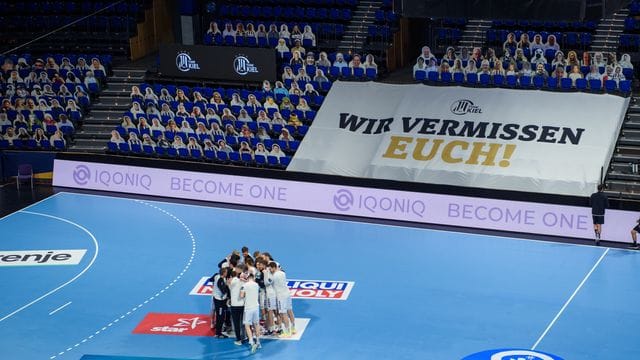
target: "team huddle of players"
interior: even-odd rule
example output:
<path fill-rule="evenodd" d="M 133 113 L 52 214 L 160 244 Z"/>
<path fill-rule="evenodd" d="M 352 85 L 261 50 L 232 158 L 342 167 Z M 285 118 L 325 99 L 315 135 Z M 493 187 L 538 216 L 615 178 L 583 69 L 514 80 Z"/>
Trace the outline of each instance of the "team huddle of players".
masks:
<path fill-rule="evenodd" d="M 268 252 L 261 253 L 257 251 L 251 256 L 247 247 L 243 247 L 241 253 L 234 251 L 218 264 L 219 270 L 210 280 L 213 284 L 212 325 L 218 338 L 228 338 L 232 330 L 235 337 L 235 345 L 242 345 L 243 341 L 247 339 L 251 347 L 251 352 L 255 353 L 261 347 L 260 340 L 260 335 L 276 335 L 280 337 L 288 337 L 296 333 L 295 322 L 290 293 L 287 283 L 286 275 L 279 263 L 275 261 Z M 260 326 L 264 322 L 264 329 Z"/>

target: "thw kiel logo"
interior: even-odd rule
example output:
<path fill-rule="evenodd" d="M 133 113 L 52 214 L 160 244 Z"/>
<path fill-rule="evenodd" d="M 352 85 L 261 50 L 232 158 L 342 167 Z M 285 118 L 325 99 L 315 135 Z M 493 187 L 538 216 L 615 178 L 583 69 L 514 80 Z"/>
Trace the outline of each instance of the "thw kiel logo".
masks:
<path fill-rule="evenodd" d="M 480 107 L 475 105 L 471 100 L 461 99 L 456 101 L 451 105 L 450 109 L 453 114 L 458 115 L 462 115 L 470 113 L 476 114 L 483 113 Z"/>
<path fill-rule="evenodd" d="M 237 55 L 234 60 L 234 69 L 236 73 L 242 76 L 246 75 L 250 73 L 258 73 L 257 67 L 244 55 Z"/>
<path fill-rule="evenodd" d="M 198 70 L 200 69 L 199 65 L 196 61 L 192 59 L 188 53 L 184 52 L 177 53 L 176 62 L 177 69 L 183 72 L 187 72 L 191 70 Z"/>

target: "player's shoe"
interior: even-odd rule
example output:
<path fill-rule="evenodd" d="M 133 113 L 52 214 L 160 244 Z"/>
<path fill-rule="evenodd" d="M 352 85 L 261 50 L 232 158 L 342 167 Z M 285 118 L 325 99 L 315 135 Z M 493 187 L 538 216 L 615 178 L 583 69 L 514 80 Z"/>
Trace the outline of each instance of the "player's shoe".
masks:
<path fill-rule="evenodd" d="M 630 246 L 628 247 L 631 249 L 637 250 L 640 249 L 640 246 L 636 243 L 635 243 Z"/>
<path fill-rule="evenodd" d="M 226 335 L 221 333 L 221 334 L 216 335 L 216 338 L 221 339 L 225 339 L 230 337 Z"/>
<path fill-rule="evenodd" d="M 291 330 L 291 334 L 295 334 L 294 335 L 297 333 L 295 328 L 292 328 Z"/>
<path fill-rule="evenodd" d="M 261 343 L 262 342 L 258 342 L 257 345 L 258 349 L 261 349 L 262 348 Z"/>
<path fill-rule="evenodd" d="M 252 344 L 251 347 L 251 353 L 253 354 L 257 351 L 258 347 L 258 345 L 256 344 Z"/>
<path fill-rule="evenodd" d="M 277 336 L 280 338 L 289 338 L 291 337 L 291 333 L 288 331 L 284 331 L 279 335 Z"/>
<path fill-rule="evenodd" d="M 242 344 L 242 342 L 240 341 L 234 341 L 234 344 L 238 346 L 241 346 Z"/>

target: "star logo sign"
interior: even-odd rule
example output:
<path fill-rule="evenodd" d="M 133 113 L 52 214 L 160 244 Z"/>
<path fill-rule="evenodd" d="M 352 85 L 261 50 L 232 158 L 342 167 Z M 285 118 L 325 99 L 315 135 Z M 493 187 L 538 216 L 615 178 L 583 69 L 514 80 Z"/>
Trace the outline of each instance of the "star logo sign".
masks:
<path fill-rule="evenodd" d="M 202 320 L 200 320 L 200 317 L 196 317 L 192 318 L 178 318 L 177 323 L 172 326 L 175 327 L 180 327 L 184 328 L 185 327 L 189 328 L 194 329 L 199 325 L 207 323 L 206 321 Z"/>

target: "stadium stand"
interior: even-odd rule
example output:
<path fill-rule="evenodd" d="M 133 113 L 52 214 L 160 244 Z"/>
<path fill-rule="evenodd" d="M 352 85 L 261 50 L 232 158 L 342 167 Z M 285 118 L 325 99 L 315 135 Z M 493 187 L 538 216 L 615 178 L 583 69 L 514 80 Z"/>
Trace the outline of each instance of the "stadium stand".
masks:
<path fill-rule="evenodd" d="M 53 30 L 65 28 L 47 37 L 48 42 L 38 42 L 22 47 L 22 51 L 28 51 L 32 53 L 45 52 L 88 52 L 115 55 L 127 55 L 129 51 L 129 38 L 136 33 L 136 23 L 144 17 L 145 0 L 129 0 L 117 2 L 95 1 L 49 1 L 35 0 L 26 2 L 18 1 L 4 1 L 0 2 L 2 28 L 0 32 L 0 48 L 7 50 L 34 40 L 34 29 L 40 35 L 44 35 Z M 95 12 L 95 16 L 87 17 Z"/>
<path fill-rule="evenodd" d="M 142 84 L 131 89 L 131 109 L 123 115 L 122 122 L 113 132 L 107 148 L 107 152 L 130 155 L 153 156 L 207 161 L 225 164 L 265 166 L 280 168 L 286 167 L 312 123 L 318 109 L 325 97 L 309 88 L 301 95 L 294 94 L 281 87 L 272 89 L 266 81 L 263 89 L 255 91 L 235 88 L 188 87 L 184 86 Z"/>
<path fill-rule="evenodd" d="M 23 54 L 1 58 L 4 83 L 0 85 L 2 108 L 0 115 L 0 149 L 49 150 L 64 150 L 73 142 L 76 129 L 82 126 L 84 117 L 90 112 L 92 99 L 96 99 L 106 83 L 106 78 L 111 66 L 111 55 L 71 54 L 46 54 L 41 57 L 35 57 L 30 54 Z"/>

